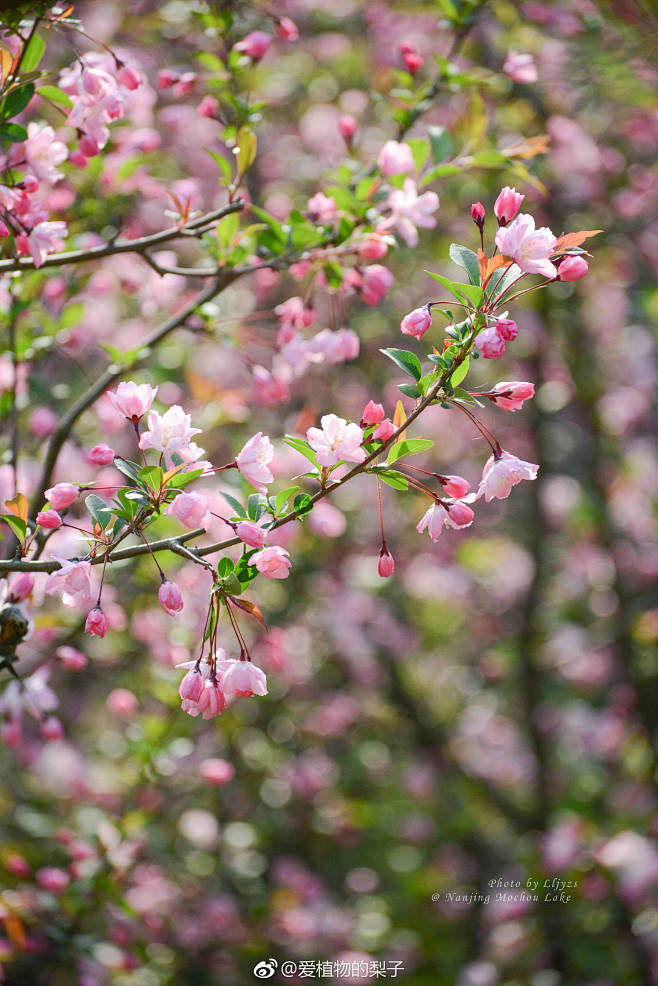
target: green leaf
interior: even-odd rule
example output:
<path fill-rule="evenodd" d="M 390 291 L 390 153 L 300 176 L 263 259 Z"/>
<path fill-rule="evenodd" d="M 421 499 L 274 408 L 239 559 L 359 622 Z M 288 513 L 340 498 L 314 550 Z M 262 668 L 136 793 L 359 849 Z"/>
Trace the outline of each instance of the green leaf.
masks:
<path fill-rule="evenodd" d="M 5 521 L 19 540 L 22 541 L 25 539 L 27 532 L 27 524 L 23 519 L 14 515 L 4 514 L 0 516 L 0 520 Z"/>
<path fill-rule="evenodd" d="M 472 304 L 476 309 L 480 307 L 482 303 L 484 295 L 483 289 L 477 285 L 469 284 L 467 285 L 459 284 L 454 285 L 456 291 L 472 303 Z"/>
<path fill-rule="evenodd" d="M 9 143 L 17 143 L 27 140 L 27 130 L 22 126 L 15 123 L 6 123 L 1 125 L 0 126 L 0 142 Z"/>
<path fill-rule="evenodd" d="M 232 559 L 223 556 L 218 563 L 217 568 L 217 572 L 220 579 L 227 578 L 233 572 L 235 567 Z"/>
<path fill-rule="evenodd" d="M 403 440 L 396 443 L 390 448 L 386 464 L 391 465 L 396 461 L 403 456 L 417 454 L 425 451 L 434 446 L 434 441 L 427 439 L 412 439 L 408 440 Z"/>
<path fill-rule="evenodd" d="M 235 515 L 239 517 L 247 517 L 247 514 L 243 505 L 239 501 L 229 494 L 222 491 L 221 495 L 226 500 L 233 510 Z"/>
<path fill-rule="evenodd" d="M 458 290 L 461 289 L 462 285 L 456 284 L 443 276 L 429 271 L 425 271 L 427 274 L 439 283 L 451 294 L 461 302 L 463 302 L 459 295 Z"/>
<path fill-rule="evenodd" d="M 30 84 L 22 86 L 11 91 L 3 100 L 0 109 L 0 115 L 6 120 L 16 116 L 25 109 L 33 95 L 35 90 L 34 84 Z"/>
<path fill-rule="evenodd" d="M 258 521 L 265 511 L 267 507 L 267 499 L 262 493 L 255 493 L 248 496 L 247 509 L 248 517 L 253 521 Z"/>
<path fill-rule="evenodd" d="M 443 127 L 437 126 L 432 126 L 428 128 L 428 135 L 432 152 L 433 161 L 437 164 L 445 159 L 451 152 L 453 146 L 451 136 Z"/>
<path fill-rule="evenodd" d="M 114 466 L 122 473 L 129 478 L 135 481 L 138 479 L 141 466 L 137 463 L 124 459 L 117 455 L 114 460 Z"/>
<path fill-rule="evenodd" d="M 284 440 L 287 445 L 292 448 L 295 449 L 303 455 L 319 469 L 319 465 L 317 461 L 316 455 L 305 440 L 288 435 L 286 435 Z"/>
<path fill-rule="evenodd" d="M 413 377 L 418 381 L 422 375 L 422 370 L 420 360 L 414 353 L 404 350 L 392 348 L 388 349 L 381 349 L 380 352 L 387 356 L 404 372 Z"/>
<path fill-rule="evenodd" d="M 277 238 L 283 242 L 287 239 L 286 235 L 280 222 L 267 212 L 254 204 L 250 204 L 249 209 L 254 215 L 267 225 Z"/>
<path fill-rule="evenodd" d="M 149 465 L 139 470 L 138 479 L 147 486 L 157 491 L 160 489 L 163 477 L 163 471 L 159 466 Z"/>
<path fill-rule="evenodd" d="M 204 146 L 203 149 L 206 153 L 210 155 L 220 169 L 227 181 L 230 181 L 232 176 L 231 167 L 229 163 L 223 155 Z"/>
<path fill-rule="evenodd" d="M 45 85 L 37 88 L 37 94 L 58 105 L 60 105 L 66 108 L 72 108 L 73 103 L 67 94 L 57 87 L 52 85 Z"/>
<path fill-rule="evenodd" d="M 95 523 L 97 523 L 102 531 L 106 529 L 112 517 L 112 511 L 108 504 L 99 497 L 92 493 L 85 498 L 85 505 Z"/>
<path fill-rule="evenodd" d="M 394 470 L 391 470 L 384 468 L 373 467 L 370 471 L 375 473 L 383 482 L 395 489 L 400 490 L 408 490 L 408 481 L 403 475 Z"/>
<path fill-rule="evenodd" d="M 454 371 L 450 378 L 450 383 L 453 387 L 460 383 L 466 376 L 468 372 L 470 360 L 468 356 Z"/>
<path fill-rule="evenodd" d="M 178 489 L 183 489 L 202 475 L 205 469 L 201 468 L 185 472 L 179 472 L 167 482 L 167 488 Z"/>
<path fill-rule="evenodd" d="M 274 509 L 277 514 L 281 511 L 291 496 L 299 490 L 299 486 L 294 486 L 281 491 L 277 494 L 274 500 Z"/>
<path fill-rule="evenodd" d="M 298 515 L 302 515 L 312 510 L 314 505 L 312 497 L 307 493 L 300 493 L 295 498 L 293 502 L 293 508 Z"/>
<path fill-rule="evenodd" d="M 26 73 L 36 69 L 42 57 L 46 47 L 45 43 L 41 37 L 35 33 L 28 44 L 24 52 L 21 64 L 21 70 Z"/>
<path fill-rule="evenodd" d="M 480 285 L 479 267 L 477 254 L 468 248 L 456 243 L 450 245 L 449 253 L 451 258 L 455 264 L 467 272 L 471 285 Z"/>
<path fill-rule="evenodd" d="M 407 384 L 398 384 L 398 388 L 404 395 L 415 399 L 419 398 L 421 394 L 419 390 L 415 385 Z"/>
<path fill-rule="evenodd" d="M 501 273 L 497 271 L 493 273 L 489 286 L 489 296 L 491 300 L 495 301 L 502 296 L 515 280 L 521 276 L 522 270 L 515 264 L 513 264 Z"/>
<path fill-rule="evenodd" d="M 416 171 L 420 172 L 427 160 L 430 152 L 430 146 L 426 138 L 409 138 L 407 143 L 411 148 Z"/>

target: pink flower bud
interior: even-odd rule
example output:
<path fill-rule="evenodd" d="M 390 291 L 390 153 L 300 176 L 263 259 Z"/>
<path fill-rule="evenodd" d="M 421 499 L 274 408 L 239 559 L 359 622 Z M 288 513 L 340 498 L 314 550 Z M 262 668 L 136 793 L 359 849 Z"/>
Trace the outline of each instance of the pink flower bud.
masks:
<path fill-rule="evenodd" d="M 199 766 L 199 773 L 201 778 L 208 783 L 212 785 L 219 786 L 227 783 L 231 781 L 235 775 L 235 769 L 231 763 L 225 760 L 217 758 L 210 758 L 202 761 Z"/>
<path fill-rule="evenodd" d="M 61 645 L 56 652 L 56 656 L 62 663 L 67 670 L 74 671 L 82 671 L 87 665 L 87 658 L 83 653 L 68 645 Z"/>
<path fill-rule="evenodd" d="M 482 396 L 487 396 L 492 403 L 508 411 L 514 411 L 521 409 L 524 401 L 530 399 L 534 396 L 535 390 L 534 384 L 530 382 L 510 381 L 512 382 L 502 381 L 497 384 L 489 393 Z"/>
<path fill-rule="evenodd" d="M 373 264 L 364 269 L 362 282 L 360 286 L 361 294 L 364 302 L 368 305 L 373 307 L 377 305 L 386 294 L 394 282 L 394 276 L 389 270 L 381 265 Z"/>
<path fill-rule="evenodd" d="M 158 599 L 162 607 L 166 613 L 173 616 L 178 614 L 182 610 L 184 605 L 182 595 L 180 589 L 177 584 L 165 579 L 161 584 L 158 593 Z"/>
<path fill-rule="evenodd" d="M 380 577 L 385 578 L 392 576 L 395 570 L 395 564 L 393 555 L 388 550 L 387 546 L 383 544 L 378 557 L 378 573 Z"/>
<path fill-rule="evenodd" d="M 117 79 L 121 85 L 130 90 L 136 90 L 142 83 L 142 77 L 137 69 L 130 65 L 122 65 L 117 74 Z"/>
<path fill-rule="evenodd" d="M 213 97 L 209 95 L 205 95 L 197 107 L 196 111 L 198 115 L 210 118 L 215 118 L 219 110 L 219 102 Z"/>
<path fill-rule="evenodd" d="M 364 427 L 378 424 L 385 417 L 385 411 L 383 406 L 370 400 L 363 410 L 361 421 L 361 426 Z"/>
<path fill-rule="evenodd" d="M 28 194 L 32 194 L 39 190 L 39 183 L 36 177 L 32 175 L 25 175 L 21 183 L 24 189 Z"/>
<path fill-rule="evenodd" d="M 40 730 L 42 737 L 46 740 L 53 741 L 57 741 L 62 739 L 64 735 L 64 729 L 59 719 L 54 716 L 50 716 L 41 723 Z"/>
<path fill-rule="evenodd" d="M 392 421 L 388 418 L 384 418 L 378 425 L 372 434 L 371 438 L 380 440 L 384 442 L 388 440 L 393 435 L 396 430 L 396 428 Z"/>
<path fill-rule="evenodd" d="M 78 486 L 70 483 L 59 483 L 45 492 L 45 497 L 50 503 L 52 508 L 58 511 L 67 508 L 77 498 L 79 491 Z"/>
<path fill-rule="evenodd" d="M 32 873 L 31 867 L 25 858 L 17 853 L 10 853 L 4 860 L 5 869 L 12 874 L 20 878 L 26 879 L 30 877 Z"/>
<path fill-rule="evenodd" d="M 504 340 L 511 341 L 517 337 L 518 333 L 518 327 L 515 321 L 510 319 L 501 318 L 497 321 L 496 326 L 497 330 Z"/>
<path fill-rule="evenodd" d="M 421 68 L 424 63 L 424 58 L 420 53 L 413 51 L 407 51 L 402 56 L 405 66 L 410 74 L 413 75 Z"/>
<path fill-rule="evenodd" d="M 105 443 L 100 443 L 91 449 L 87 456 L 87 461 L 91 464 L 102 466 L 110 465 L 114 460 L 115 454 L 113 449 Z"/>
<path fill-rule="evenodd" d="M 48 510 L 39 512 L 36 517 L 36 523 L 44 529 L 55 530 L 59 528 L 62 524 L 62 519 L 56 510 Z"/>
<path fill-rule="evenodd" d="M 99 151 L 99 147 L 97 142 L 91 135 L 86 134 L 79 140 L 79 148 L 86 158 L 94 157 L 98 155 Z"/>
<path fill-rule="evenodd" d="M 506 347 L 505 340 L 496 327 L 491 327 L 482 331 L 476 338 L 475 343 L 483 357 L 491 359 L 496 359 L 503 356 Z"/>
<path fill-rule="evenodd" d="M 567 256 L 558 267 L 558 276 L 560 280 L 568 282 L 577 280 L 585 276 L 588 272 L 588 264 L 581 256 Z"/>
<path fill-rule="evenodd" d="M 276 34 L 280 39 L 293 42 L 298 40 L 299 36 L 299 29 L 293 20 L 288 17 L 284 16 L 278 22 L 276 26 Z"/>
<path fill-rule="evenodd" d="M 494 205 L 494 213 L 500 224 L 503 225 L 509 223 L 516 215 L 526 195 L 516 192 L 516 188 L 507 186 L 501 190 Z"/>
<path fill-rule="evenodd" d="M 445 502 L 445 506 L 448 513 L 451 526 L 458 528 L 471 526 L 474 518 L 474 511 L 465 504 L 460 501 L 455 501 L 450 503 Z"/>
<path fill-rule="evenodd" d="M 60 894 L 67 887 L 70 882 L 70 877 L 68 873 L 62 869 L 54 867 L 43 867 L 36 872 L 36 879 L 39 885 L 44 889 L 55 894 Z"/>
<path fill-rule="evenodd" d="M 516 83 L 529 84 L 536 82 L 538 77 L 537 70 L 532 54 L 510 51 L 507 55 L 503 67 L 503 72 Z"/>
<path fill-rule="evenodd" d="M 364 239 L 359 248 L 359 254 L 363 259 L 374 260 L 379 259 L 387 254 L 389 244 L 385 237 L 377 233 L 371 233 Z"/>
<path fill-rule="evenodd" d="M 267 531 L 258 524 L 251 521 L 241 521 L 236 524 L 235 529 L 236 534 L 243 542 L 252 547 L 258 549 L 262 549 L 267 536 Z"/>
<path fill-rule="evenodd" d="M 264 548 L 251 557 L 251 563 L 255 565 L 258 571 L 267 578 L 284 579 L 288 577 L 289 571 L 291 564 L 288 551 L 284 548 L 279 546 L 273 546 Z"/>
<path fill-rule="evenodd" d="M 469 491 L 470 485 L 466 479 L 456 475 L 439 475 L 438 479 L 446 493 L 450 496 L 456 498 L 461 498 Z"/>
<path fill-rule="evenodd" d="M 106 704 L 110 712 L 120 717 L 128 718 L 133 716 L 137 711 L 139 704 L 138 699 L 132 691 L 123 688 L 119 688 L 110 692 L 106 700 Z"/>
<path fill-rule="evenodd" d="M 165 69 L 158 72 L 157 77 L 157 87 L 160 89 L 167 89 L 173 86 L 177 81 L 179 77 L 179 74 L 170 69 Z"/>
<path fill-rule="evenodd" d="M 389 140 L 384 144 L 379 153 L 377 161 L 379 168 L 384 176 L 390 176 L 407 173 L 414 170 L 414 163 L 413 154 L 410 146 L 405 143 L 400 143 L 393 140 Z"/>
<path fill-rule="evenodd" d="M 83 154 L 81 150 L 75 149 L 70 153 L 68 158 L 69 162 L 73 164 L 77 167 L 82 168 L 86 167 L 88 162 L 88 158 Z"/>
<path fill-rule="evenodd" d="M 358 126 L 356 119 L 349 115 L 344 115 L 340 117 L 338 125 L 339 131 L 344 140 L 349 141 L 354 137 Z"/>
<path fill-rule="evenodd" d="M 10 602 L 16 603 L 28 598 L 31 594 L 34 587 L 34 576 L 29 573 L 18 573 L 9 578 L 9 590 L 8 597 Z"/>
<path fill-rule="evenodd" d="M 476 202 L 471 205 L 471 216 L 476 225 L 481 229 L 484 225 L 486 212 L 484 207 L 481 202 Z"/>
<path fill-rule="evenodd" d="M 38 406 L 31 412 L 28 424 L 30 431 L 36 436 L 42 438 L 49 437 L 54 431 L 57 426 L 59 420 L 57 416 L 50 408 L 43 406 Z"/>
<path fill-rule="evenodd" d="M 108 622 L 107 618 L 100 607 L 96 606 L 88 613 L 85 624 L 85 631 L 90 634 L 103 638 L 108 630 Z"/>
<path fill-rule="evenodd" d="M 400 323 L 400 328 L 403 334 L 410 335 L 418 339 L 422 338 L 425 332 L 430 328 L 432 320 L 431 314 L 427 307 L 422 307 L 414 310 L 405 316 Z"/>
<path fill-rule="evenodd" d="M 8 228 L 4 222 L 0 221 L 0 239 L 4 239 L 10 237 L 10 232 Z"/>
<path fill-rule="evenodd" d="M 204 689 L 205 681 L 200 672 L 191 668 L 186 674 L 181 681 L 179 687 L 179 695 L 182 700 L 186 699 L 196 703 L 199 699 Z"/>
<path fill-rule="evenodd" d="M 271 36 L 261 30 L 252 31 L 234 46 L 235 50 L 243 53 L 253 61 L 259 61 L 267 52 L 272 42 Z"/>

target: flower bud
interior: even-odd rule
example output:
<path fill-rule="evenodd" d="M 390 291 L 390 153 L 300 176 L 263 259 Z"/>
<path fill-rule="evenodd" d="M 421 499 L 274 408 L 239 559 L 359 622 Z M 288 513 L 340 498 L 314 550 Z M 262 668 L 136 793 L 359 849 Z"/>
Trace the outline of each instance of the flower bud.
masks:
<path fill-rule="evenodd" d="M 479 201 L 471 205 L 471 217 L 480 230 L 484 227 L 486 212 L 484 206 Z"/>
<path fill-rule="evenodd" d="M 276 26 L 276 34 L 280 39 L 293 42 L 298 40 L 299 36 L 299 30 L 296 24 L 291 18 L 285 16 L 280 18 Z"/>
<path fill-rule="evenodd" d="M 79 487 L 71 483 L 58 483 L 53 487 L 45 491 L 45 497 L 49 502 L 52 508 L 58 511 L 67 508 L 78 497 Z"/>
<path fill-rule="evenodd" d="M 558 279 L 568 282 L 577 280 L 585 276 L 588 272 L 588 264 L 581 256 L 567 256 L 558 267 Z"/>
<path fill-rule="evenodd" d="M 430 328 L 432 320 L 431 314 L 427 307 L 422 307 L 414 310 L 405 316 L 400 323 L 400 328 L 403 334 L 407 334 L 419 339 L 423 336 L 426 331 Z"/>
<path fill-rule="evenodd" d="M 387 546 L 384 544 L 380 550 L 378 558 L 378 573 L 380 577 L 385 578 L 392 576 L 395 570 L 395 563 L 393 555 L 388 550 Z"/>
<path fill-rule="evenodd" d="M 355 118 L 349 115 L 344 115 L 340 117 L 338 124 L 339 131 L 344 140 L 349 142 L 354 136 L 356 132 L 358 124 Z"/>
<path fill-rule="evenodd" d="M 496 326 L 485 329 L 476 337 L 475 343 L 483 357 L 490 359 L 496 359 L 502 357 L 505 351 L 506 346 L 504 338 Z"/>
<path fill-rule="evenodd" d="M 452 497 L 457 498 L 463 497 L 470 489 L 470 485 L 466 479 L 456 475 L 437 475 L 438 480 L 447 494 Z"/>
<path fill-rule="evenodd" d="M 44 529 L 55 530 L 59 528 L 62 524 L 62 519 L 56 510 L 46 510 L 38 513 L 36 517 L 36 523 Z"/>
<path fill-rule="evenodd" d="M 9 581 L 9 589 L 8 598 L 10 602 L 15 603 L 19 602 L 29 597 L 33 590 L 34 586 L 34 575 L 25 572 L 13 575 Z"/>
<path fill-rule="evenodd" d="M 88 613 L 85 624 L 85 631 L 90 634 L 103 638 L 107 632 L 109 624 L 107 618 L 100 607 L 96 606 Z"/>
<path fill-rule="evenodd" d="M 494 213 L 500 225 L 506 225 L 515 217 L 518 212 L 525 195 L 517 192 L 514 187 L 505 186 L 501 191 L 498 196 L 494 205 Z"/>
<path fill-rule="evenodd" d="M 182 595 L 180 589 L 177 584 L 168 580 L 164 579 L 158 591 L 158 599 L 162 607 L 166 613 L 173 616 L 178 614 L 182 610 L 184 605 Z"/>
<path fill-rule="evenodd" d="M 514 320 L 501 318 L 497 321 L 496 326 L 497 330 L 504 340 L 511 341 L 517 337 L 518 333 L 518 326 Z"/>
<path fill-rule="evenodd" d="M 89 463 L 100 466 L 105 466 L 111 464 L 114 460 L 115 453 L 113 449 L 105 443 L 100 443 L 92 448 L 88 454 L 87 459 Z"/>
<path fill-rule="evenodd" d="M 363 410 L 361 421 L 361 427 L 376 425 L 384 418 L 385 414 L 384 407 L 370 400 Z"/>

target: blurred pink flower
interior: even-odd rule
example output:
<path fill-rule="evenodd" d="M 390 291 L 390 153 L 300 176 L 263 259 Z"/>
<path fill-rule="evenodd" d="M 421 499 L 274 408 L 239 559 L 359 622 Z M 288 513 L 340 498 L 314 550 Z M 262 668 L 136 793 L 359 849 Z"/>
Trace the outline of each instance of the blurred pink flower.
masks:
<path fill-rule="evenodd" d="M 518 83 L 529 84 L 536 82 L 538 77 L 536 68 L 532 54 L 524 54 L 511 51 L 507 55 L 503 67 L 503 72 L 514 81 Z"/>
<path fill-rule="evenodd" d="M 389 195 L 388 204 L 391 214 L 386 224 L 393 227 L 405 241 L 409 247 L 415 247 L 418 242 L 418 236 L 417 227 L 431 229 L 435 227 L 437 220 L 431 215 L 439 208 L 439 199 L 436 193 L 430 190 L 418 196 L 416 183 L 410 178 L 406 178 L 401 189 L 393 189 Z"/>
<path fill-rule="evenodd" d="M 393 140 L 389 140 L 384 144 L 379 153 L 377 160 L 378 165 L 383 175 L 388 177 L 399 174 L 407 173 L 414 170 L 414 161 L 411 147 L 405 143 L 400 143 Z"/>

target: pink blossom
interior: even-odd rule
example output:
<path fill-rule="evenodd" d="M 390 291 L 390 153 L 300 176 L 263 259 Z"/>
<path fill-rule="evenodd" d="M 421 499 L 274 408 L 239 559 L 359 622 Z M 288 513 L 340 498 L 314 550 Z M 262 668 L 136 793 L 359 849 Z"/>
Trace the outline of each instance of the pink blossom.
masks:
<path fill-rule="evenodd" d="M 503 72 L 515 82 L 519 83 L 530 84 L 537 81 L 537 71 L 532 54 L 523 54 L 510 51 L 507 55 L 503 67 Z"/>
<path fill-rule="evenodd" d="M 207 530 L 211 523 L 211 518 L 208 501 L 204 496 L 197 492 L 183 492 L 178 494 L 168 508 L 166 512 L 173 515 L 185 526 L 189 529 L 202 528 Z"/>
<path fill-rule="evenodd" d="M 331 365 L 337 365 L 343 362 L 357 358 L 359 354 L 360 346 L 360 339 L 353 330 L 344 327 L 335 331 L 324 329 L 309 340 L 308 351 L 316 357 L 324 356 Z"/>
<path fill-rule="evenodd" d="M 508 497 L 513 486 L 524 480 L 532 480 L 536 478 L 539 466 L 535 464 L 524 461 L 509 453 L 502 451 L 498 454 L 491 456 L 484 468 L 480 485 L 478 490 L 477 499 L 484 495 L 486 503 L 495 498 L 501 499 Z"/>
<path fill-rule="evenodd" d="M 91 449 L 87 456 L 87 461 L 94 465 L 103 466 L 109 465 L 114 461 L 115 453 L 111 447 L 105 443 L 100 443 Z"/>
<path fill-rule="evenodd" d="M 347 524 L 345 516 L 340 510 L 326 500 L 322 500 L 315 505 L 309 516 L 308 523 L 313 532 L 324 538 L 335 538 L 340 536 L 345 532 Z"/>
<path fill-rule="evenodd" d="M 64 735 L 64 730 L 61 722 L 56 716 L 50 716 L 41 722 L 40 727 L 40 731 L 43 738 L 50 741 L 57 741 L 62 739 Z"/>
<path fill-rule="evenodd" d="M 549 278 L 554 278 L 558 272 L 548 258 L 554 253 L 557 239 L 547 226 L 536 230 L 534 217 L 528 214 L 520 214 L 511 224 L 498 229 L 495 239 L 497 247 L 503 254 L 512 258 L 524 273 L 543 275 Z"/>
<path fill-rule="evenodd" d="M 131 421 L 136 422 L 146 413 L 150 410 L 158 388 L 153 388 L 147 383 L 139 385 L 131 381 L 119 383 L 116 392 L 107 391 L 106 395 L 113 406 L 119 414 Z"/>
<path fill-rule="evenodd" d="M 363 431 L 356 423 L 350 423 L 334 414 L 328 414 L 321 418 L 321 429 L 314 427 L 309 428 L 306 434 L 307 440 L 316 453 L 317 460 L 320 465 L 325 467 L 333 465 L 343 460 L 361 462 L 365 459 L 365 453 L 361 446 L 363 439 Z"/>
<path fill-rule="evenodd" d="M 231 781 L 235 775 L 235 769 L 229 761 L 217 758 L 209 758 L 202 761 L 199 766 L 199 775 L 201 779 L 212 785 L 219 786 L 227 783 Z"/>
<path fill-rule="evenodd" d="M 392 576 L 395 570 L 395 563 L 393 555 L 388 550 L 387 546 L 383 544 L 378 557 L 378 573 L 380 577 L 385 578 Z"/>
<path fill-rule="evenodd" d="M 418 196 L 416 183 L 410 178 L 406 178 L 401 189 L 393 189 L 389 195 L 388 204 L 391 214 L 386 224 L 393 226 L 409 247 L 415 247 L 418 242 L 417 227 L 430 229 L 435 227 L 437 220 L 431 215 L 439 208 L 439 199 L 435 192 L 429 191 Z"/>
<path fill-rule="evenodd" d="M 191 706 L 184 709 L 192 716 L 201 713 L 204 720 L 208 720 L 220 714 L 225 708 L 227 704 L 227 697 L 224 692 L 221 683 L 217 680 L 209 679 L 205 681 L 203 690 L 197 703 L 197 711 L 195 712 Z"/>
<path fill-rule="evenodd" d="M 106 700 L 107 708 L 115 715 L 124 718 L 131 718 L 137 711 L 139 704 L 137 697 L 130 689 L 118 688 L 111 691 Z"/>
<path fill-rule="evenodd" d="M 238 522 L 235 527 L 235 531 L 238 537 L 245 543 L 251 547 L 258 549 L 262 549 L 269 532 L 257 523 L 248 520 Z"/>
<path fill-rule="evenodd" d="M 496 325 L 485 329 L 476 336 L 475 343 L 481 354 L 486 358 L 500 358 L 504 354 L 506 347 L 505 341 L 498 329 Z"/>
<path fill-rule="evenodd" d="M 36 880 L 43 889 L 55 894 L 59 894 L 63 892 L 70 883 L 70 877 L 68 873 L 61 868 L 51 867 L 43 867 L 36 872 Z"/>
<path fill-rule="evenodd" d="M 456 475 L 438 475 L 437 478 L 444 490 L 450 496 L 458 499 L 466 495 L 471 486 L 466 479 Z"/>
<path fill-rule="evenodd" d="M 290 398 L 290 393 L 288 382 L 279 375 L 272 372 L 259 365 L 255 365 L 252 372 L 254 382 L 256 386 L 255 393 L 255 400 L 262 405 L 269 405 L 287 402 Z"/>
<path fill-rule="evenodd" d="M 216 98 L 206 94 L 196 108 L 196 113 L 200 116 L 212 118 L 216 117 L 221 106 Z"/>
<path fill-rule="evenodd" d="M 11 576 L 8 585 L 8 598 L 10 602 L 19 602 L 28 598 L 31 594 L 33 590 L 35 580 L 32 574 L 23 572 Z"/>
<path fill-rule="evenodd" d="M 70 483 L 58 483 L 53 487 L 45 491 L 45 497 L 50 503 L 52 508 L 59 511 L 64 509 L 71 505 L 78 495 L 79 489 L 77 485 Z"/>
<path fill-rule="evenodd" d="M 73 606 L 79 604 L 88 603 L 91 593 L 91 564 L 87 561 L 74 562 L 67 559 L 56 559 L 60 562 L 61 568 L 49 575 L 45 585 L 45 592 L 50 595 L 62 592 L 62 598 L 65 605 Z"/>
<path fill-rule="evenodd" d="M 181 453 L 190 447 L 190 442 L 193 436 L 200 433 L 201 429 L 191 427 L 191 416 L 185 412 L 181 406 L 174 404 L 161 415 L 158 411 L 149 411 L 147 419 L 148 428 L 140 437 L 139 446 L 141 450 L 153 449 L 169 456 L 173 453 Z"/>
<path fill-rule="evenodd" d="M 265 673 L 250 661 L 228 661 L 224 666 L 221 681 L 222 687 L 227 696 L 251 697 L 255 695 L 262 696 L 267 694 L 267 683 Z"/>
<path fill-rule="evenodd" d="M 268 436 L 263 436 L 262 432 L 257 432 L 244 446 L 236 458 L 237 467 L 246 480 L 257 490 L 261 493 L 267 493 L 267 484 L 273 482 L 274 477 L 269 467 L 274 455 L 274 449 Z"/>
<path fill-rule="evenodd" d="M 183 599 L 180 589 L 177 584 L 165 579 L 161 583 L 158 592 L 158 599 L 162 607 L 167 614 L 174 616 L 178 614 L 184 607 Z"/>
<path fill-rule="evenodd" d="M 52 510 L 40 511 L 36 517 L 36 523 L 44 529 L 55 530 L 59 528 L 62 524 L 62 518 L 56 510 L 50 509 Z"/>
<path fill-rule="evenodd" d="M 336 217 L 336 205 L 334 199 L 318 192 L 308 201 L 307 210 L 312 220 L 317 223 L 329 223 Z"/>
<path fill-rule="evenodd" d="M 160 89 L 166 89 L 170 88 L 175 84 L 179 77 L 180 74 L 171 69 L 161 69 L 157 75 L 157 87 Z"/>
<path fill-rule="evenodd" d="M 299 37 L 299 30 L 296 24 L 291 18 L 285 16 L 280 18 L 276 26 L 276 31 L 277 35 L 280 39 L 292 42 L 297 41 Z"/>
<path fill-rule="evenodd" d="M 535 391 L 534 383 L 514 381 L 508 382 L 504 381 L 496 384 L 486 395 L 492 403 L 508 411 L 515 411 L 522 408 L 524 401 L 534 397 Z"/>
<path fill-rule="evenodd" d="M 55 167 L 67 159 L 67 148 L 64 143 L 55 139 L 55 132 L 51 126 L 30 122 L 27 126 L 28 139 L 24 142 L 23 149 L 26 162 L 36 178 L 53 184 L 59 181 L 63 176 Z"/>
<path fill-rule="evenodd" d="M 406 68 L 411 75 L 414 75 L 421 68 L 424 63 L 424 59 L 420 52 L 408 50 L 402 53 L 402 58 Z"/>
<path fill-rule="evenodd" d="M 392 421 L 388 418 L 384 418 L 377 426 L 372 434 L 371 438 L 385 442 L 395 433 L 396 428 Z"/>
<path fill-rule="evenodd" d="M 256 567 L 261 574 L 268 578 L 283 579 L 287 578 L 291 564 L 288 551 L 280 546 L 266 547 L 254 554 L 250 560 Z"/>
<path fill-rule="evenodd" d="M 515 321 L 507 318 L 499 318 L 496 323 L 497 330 L 504 340 L 508 341 L 512 341 L 518 336 L 518 327 Z"/>
<path fill-rule="evenodd" d="M 371 264 L 364 270 L 360 287 L 362 297 L 364 302 L 371 307 L 377 306 L 381 300 L 386 294 L 394 282 L 394 276 L 389 270 L 381 265 L 375 264 Z"/>
<path fill-rule="evenodd" d="M 377 232 L 373 232 L 366 235 L 359 248 L 359 254 L 363 259 L 372 260 L 380 259 L 387 254 L 389 246 L 395 245 L 394 239 L 390 236 Z"/>
<path fill-rule="evenodd" d="M 61 221 L 45 221 L 39 223 L 32 229 L 27 238 L 28 249 L 36 268 L 41 267 L 47 256 L 62 246 L 62 239 L 66 236 L 67 230 L 66 223 Z"/>
<path fill-rule="evenodd" d="M 129 90 L 133 91 L 139 87 L 142 83 L 142 77 L 138 70 L 133 66 L 126 64 L 122 64 L 117 72 L 117 79 L 120 84 Z"/>
<path fill-rule="evenodd" d="M 469 527 L 474 519 L 474 513 L 472 509 L 458 500 L 452 501 L 440 501 L 433 504 L 423 516 L 417 526 L 417 530 L 420 534 L 427 528 L 431 541 L 437 541 L 445 526 L 458 529 Z"/>
<path fill-rule="evenodd" d="M 193 666 L 185 675 L 181 681 L 179 687 L 179 696 L 183 701 L 188 700 L 194 703 L 197 703 L 204 689 L 204 678 L 200 671 Z"/>
<path fill-rule="evenodd" d="M 385 417 L 385 411 L 383 406 L 370 400 L 363 410 L 361 421 L 361 426 L 370 426 L 378 424 Z"/>
<path fill-rule="evenodd" d="M 577 280 L 585 276 L 588 272 L 588 264 L 581 256 L 567 256 L 560 264 L 558 270 L 558 275 L 560 280 L 568 282 Z"/>
<path fill-rule="evenodd" d="M 235 50 L 241 52 L 254 61 L 258 61 L 266 54 L 270 47 L 272 42 L 271 36 L 262 31 L 257 30 L 251 32 L 234 46 Z"/>
<path fill-rule="evenodd" d="M 400 143 L 393 140 L 389 140 L 384 144 L 379 153 L 377 161 L 379 168 L 384 176 L 391 176 L 406 173 L 414 169 L 414 161 L 411 147 L 405 143 Z"/>
<path fill-rule="evenodd" d="M 486 211 L 482 203 L 478 201 L 478 202 L 472 204 L 470 210 L 472 219 L 480 229 L 484 226 Z"/>
<path fill-rule="evenodd" d="M 512 221 L 518 212 L 521 205 L 525 197 L 524 194 L 516 192 L 515 187 L 505 186 L 498 195 L 493 208 L 494 213 L 501 225 L 505 225 Z"/>
<path fill-rule="evenodd" d="M 100 607 L 96 606 L 88 613 L 85 624 L 85 631 L 90 634 L 103 638 L 107 632 L 109 624 L 107 618 Z"/>
<path fill-rule="evenodd" d="M 344 115 L 339 118 L 338 126 L 341 136 L 348 142 L 353 138 L 357 130 L 358 124 L 355 118 L 349 115 Z"/>
<path fill-rule="evenodd" d="M 432 320 L 431 314 L 426 306 L 415 309 L 405 316 L 400 323 L 401 332 L 419 339 L 423 336 L 426 331 L 430 328 Z"/>
<path fill-rule="evenodd" d="M 72 647 L 67 645 L 61 645 L 56 652 L 56 656 L 62 663 L 66 669 L 75 672 L 82 671 L 87 665 L 87 658 L 83 653 Z"/>

